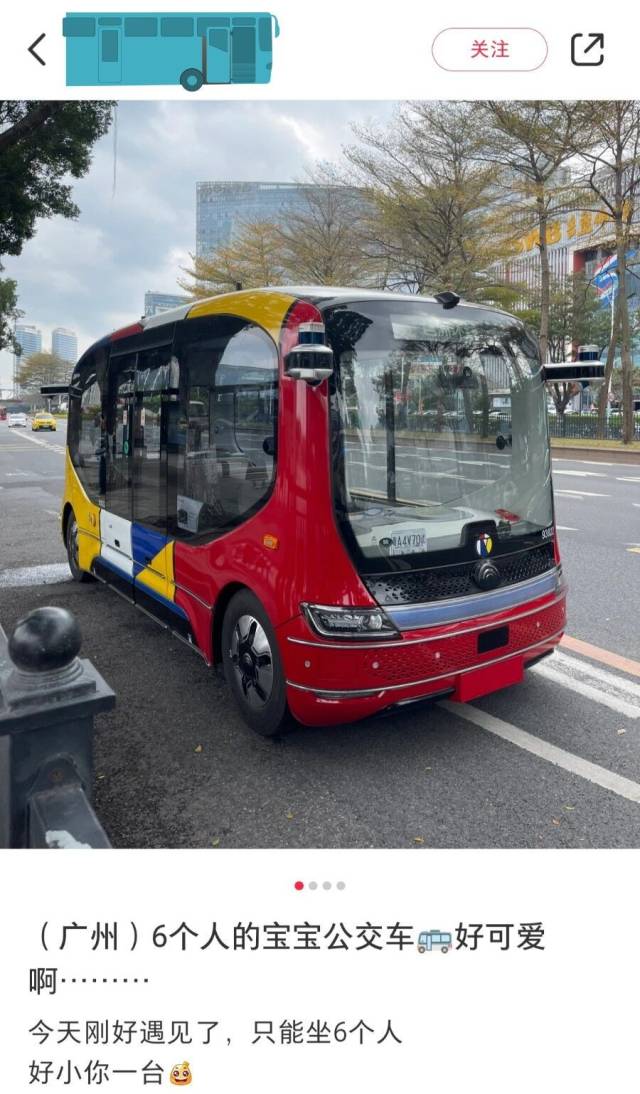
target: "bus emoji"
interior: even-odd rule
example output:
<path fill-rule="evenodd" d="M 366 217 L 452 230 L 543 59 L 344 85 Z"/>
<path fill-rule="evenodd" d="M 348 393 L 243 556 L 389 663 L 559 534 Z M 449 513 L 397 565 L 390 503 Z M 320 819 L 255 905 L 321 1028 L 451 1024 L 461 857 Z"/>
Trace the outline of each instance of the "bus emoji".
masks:
<path fill-rule="evenodd" d="M 119 13 L 74 13 L 63 18 L 63 34 L 66 39 L 66 86 L 131 85 L 180 85 L 187 91 L 196 92 L 205 84 L 250 84 L 269 83 L 272 71 L 273 39 L 280 34 L 277 18 L 269 13 Z"/>
<path fill-rule="evenodd" d="M 417 949 L 419 953 L 430 952 L 435 948 L 440 949 L 442 953 L 447 953 L 452 943 L 452 937 L 451 933 L 438 930 L 422 931 L 418 939 Z"/>

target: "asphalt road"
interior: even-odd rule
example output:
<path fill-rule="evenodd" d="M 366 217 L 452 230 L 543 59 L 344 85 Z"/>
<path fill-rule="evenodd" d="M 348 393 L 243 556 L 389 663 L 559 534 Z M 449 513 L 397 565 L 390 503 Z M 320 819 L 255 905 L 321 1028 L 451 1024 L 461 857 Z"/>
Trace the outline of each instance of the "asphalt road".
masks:
<path fill-rule="evenodd" d="M 101 584 L 77 585 L 67 579 L 59 527 L 59 504 L 63 483 L 65 433 L 30 435 L 0 423 L 0 620 L 7 631 L 31 608 L 45 604 L 65 605 L 76 614 L 83 632 L 83 649 L 118 694 L 116 711 L 97 720 L 95 806 L 116 847 L 621 847 L 640 846 L 640 665 L 612 663 L 595 649 L 587 657 L 568 647 L 530 672 L 525 683 L 465 707 L 439 706 L 340 728 L 298 729 L 279 741 L 265 741 L 252 734 L 237 715 L 222 678 L 185 647 Z M 558 459 L 553 461 L 557 513 L 564 564 L 571 585 L 569 635 L 623 657 L 640 660 L 640 516 L 640 466 Z"/>

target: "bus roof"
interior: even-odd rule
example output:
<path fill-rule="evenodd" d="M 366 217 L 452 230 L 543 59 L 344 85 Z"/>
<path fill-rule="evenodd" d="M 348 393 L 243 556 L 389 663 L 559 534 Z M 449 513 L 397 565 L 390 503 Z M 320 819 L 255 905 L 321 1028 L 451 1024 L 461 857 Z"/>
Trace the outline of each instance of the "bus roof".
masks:
<path fill-rule="evenodd" d="M 343 299 L 354 300 L 379 300 L 394 299 L 410 306 L 412 302 L 424 302 L 439 304 L 434 297 L 386 290 L 375 290 L 355 287 L 309 285 L 279 285 L 269 287 L 235 291 L 199 299 L 173 309 L 140 320 L 143 328 L 147 329 L 178 321 L 187 317 L 192 308 L 205 304 L 211 300 L 227 299 L 230 305 L 236 300 L 257 293 L 278 293 L 288 295 L 295 299 L 303 299 L 315 303 L 326 303 Z M 461 300 L 455 309 L 469 307 L 506 314 L 502 309 L 489 305 Z"/>
<path fill-rule="evenodd" d="M 369 289 L 358 287 L 309 285 L 297 285 L 293 286 L 275 286 L 270 290 L 260 290 L 287 292 L 298 297 L 315 302 L 322 302 L 341 299 L 358 300 L 395 299 L 404 303 L 415 301 L 439 304 L 435 297 L 431 296 L 390 290 Z M 460 300 L 456 307 L 470 307 L 493 311 L 503 311 L 491 305 L 479 304 L 471 301 Z"/>

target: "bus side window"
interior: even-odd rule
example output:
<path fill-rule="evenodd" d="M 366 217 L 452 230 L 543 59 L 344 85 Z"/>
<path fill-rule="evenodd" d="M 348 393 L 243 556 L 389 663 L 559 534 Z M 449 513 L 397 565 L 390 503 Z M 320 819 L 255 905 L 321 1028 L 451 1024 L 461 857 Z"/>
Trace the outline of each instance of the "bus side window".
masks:
<path fill-rule="evenodd" d="M 146 17 L 134 16 L 134 17 L 124 17 L 124 32 L 126 37 L 153 37 L 157 36 L 157 19 L 154 17 Z"/>
<path fill-rule="evenodd" d="M 166 443 L 162 440 L 163 420 L 167 405 L 163 396 L 168 386 L 171 349 L 170 345 L 144 350 L 138 354 L 136 367 L 133 450 L 134 454 L 134 519 L 164 531 L 166 524 Z"/>
<path fill-rule="evenodd" d="M 176 533 L 183 536 L 208 534 L 212 539 L 252 516 L 269 497 L 275 478 L 275 443 L 277 423 L 278 359 L 276 347 L 268 335 L 250 322 L 229 317 L 211 317 L 204 320 L 184 320 L 181 345 L 178 349 L 182 374 L 181 403 L 184 420 L 183 447 L 174 506 Z"/>
<path fill-rule="evenodd" d="M 265 52 L 270 52 L 272 48 L 272 21 L 270 17 L 258 19 L 258 43 L 260 51 Z"/>
<path fill-rule="evenodd" d="M 96 21 L 94 17 L 78 17 L 68 16 L 63 19 L 63 35 L 66 37 L 95 37 L 96 31 Z"/>
<path fill-rule="evenodd" d="M 165 17 L 160 19 L 160 33 L 162 37 L 193 37 L 194 31 L 194 25 L 193 18 L 189 17 Z"/>
<path fill-rule="evenodd" d="M 112 350 L 109 365 L 108 395 L 105 420 L 106 428 L 106 507 L 111 513 L 132 520 L 132 446 L 133 430 L 132 415 L 134 403 L 134 387 L 136 356 L 135 352 L 115 355 Z"/>
<path fill-rule="evenodd" d="M 105 406 L 108 347 L 99 347 L 80 361 L 73 374 L 69 412 L 68 443 L 70 457 L 80 481 L 90 499 L 95 502 L 104 501 L 105 489 L 105 421 L 104 416 Z"/>

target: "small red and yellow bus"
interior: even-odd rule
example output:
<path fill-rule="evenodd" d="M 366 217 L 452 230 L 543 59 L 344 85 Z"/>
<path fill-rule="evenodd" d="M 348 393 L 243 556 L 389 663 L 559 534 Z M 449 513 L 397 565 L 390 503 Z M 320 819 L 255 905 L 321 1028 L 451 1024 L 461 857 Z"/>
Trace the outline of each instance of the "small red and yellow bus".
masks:
<path fill-rule="evenodd" d="M 100 578 L 199 652 L 208 665 L 220 664 L 246 722 L 264 736 L 277 733 L 290 715 L 306 725 L 350 722 L 397 706 L 447 696 L 463 702 L 523 680 L 523 670 L 558 645 L 565 625 L 565 588 L 555 532 L 544 377 L 535 341 L 517 318 L 491 308 L 461 302 L 452 292 L 432 298 L 352 289 L 291 287 L 230 293 L 141 320 L 98 341 L 82 356 L 71 378 L 62 530 L 74 579 Z"/>

